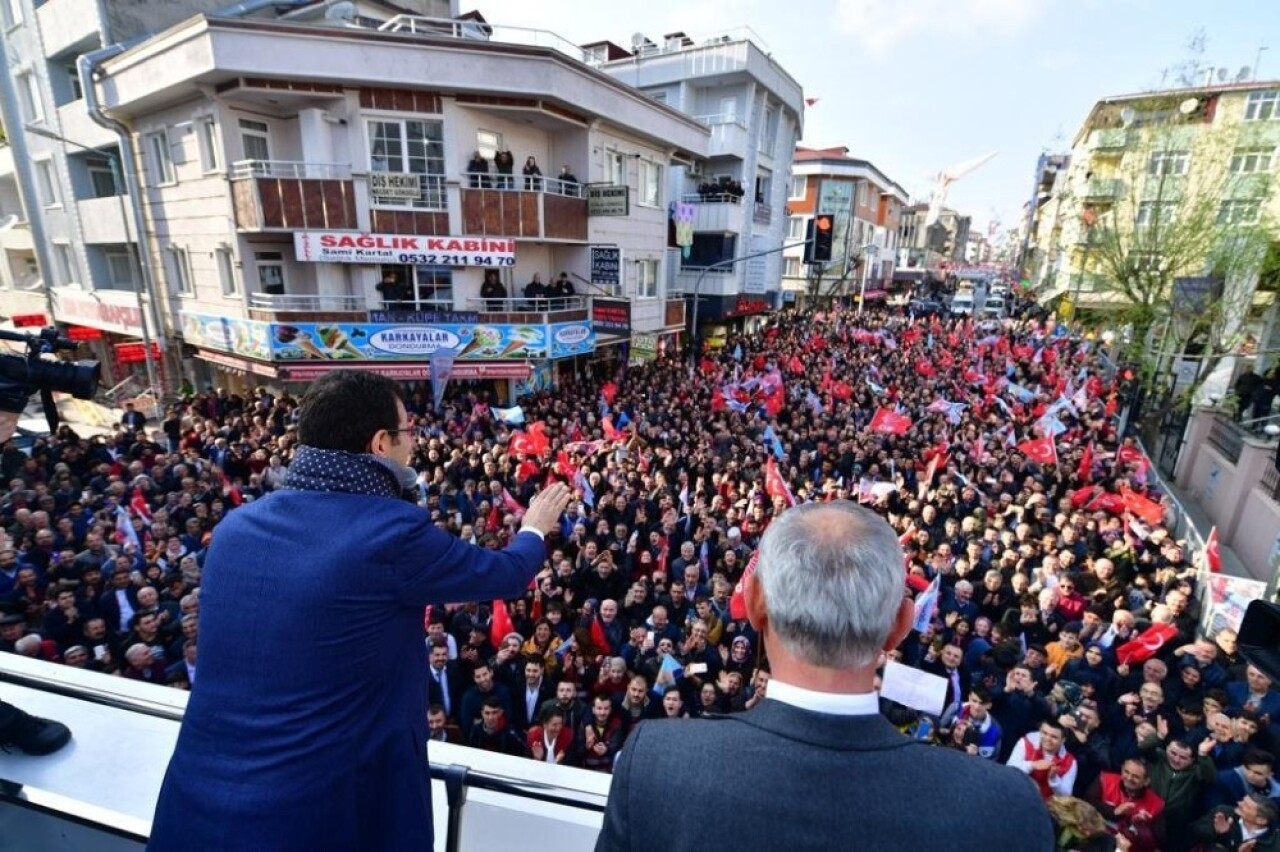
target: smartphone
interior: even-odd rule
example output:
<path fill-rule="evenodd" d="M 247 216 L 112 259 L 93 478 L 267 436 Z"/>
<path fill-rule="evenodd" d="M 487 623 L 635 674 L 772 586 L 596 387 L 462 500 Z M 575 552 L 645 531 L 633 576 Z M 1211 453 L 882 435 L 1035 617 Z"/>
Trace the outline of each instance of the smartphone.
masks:
<path fill-rule="evenodd" d="M 107 653 L 105 645 L 96 645 L 94 648 L 94 653 L 95 659 L 100 661 L 104 659 Z"/>
<path fill-rule="evenodd" d="M 686 666 L 686 673 L 692 675 L 698 675 L 705 674 L 708 669 L 707 664 L 703 663 L 693 663 Z"/>

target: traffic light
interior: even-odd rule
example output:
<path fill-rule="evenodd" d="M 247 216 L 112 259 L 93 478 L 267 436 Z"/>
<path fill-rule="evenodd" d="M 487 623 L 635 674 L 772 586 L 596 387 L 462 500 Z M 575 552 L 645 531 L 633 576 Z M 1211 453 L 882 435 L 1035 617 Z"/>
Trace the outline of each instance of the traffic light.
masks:
<path fill-rule="evenodd" d="M 813 220 L 812 248 L 811 255 L 813 263 L 825 263 L 831 261 L 832 257 L 834 218 L 831 214 L 817 214 Z"/>

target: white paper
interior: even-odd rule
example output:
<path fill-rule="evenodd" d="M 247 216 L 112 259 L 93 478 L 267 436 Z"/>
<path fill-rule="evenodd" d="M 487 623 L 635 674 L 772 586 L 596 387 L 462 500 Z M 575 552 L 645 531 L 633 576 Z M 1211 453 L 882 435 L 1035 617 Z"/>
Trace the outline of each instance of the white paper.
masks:
<path fill-rule="evenodd" d="M 939 716 L 943 712 L 948 682 L 945 678 L 932 674 L 889 660 L 884 669 L 880 691 L 881 696 L 930 715 Z"/>

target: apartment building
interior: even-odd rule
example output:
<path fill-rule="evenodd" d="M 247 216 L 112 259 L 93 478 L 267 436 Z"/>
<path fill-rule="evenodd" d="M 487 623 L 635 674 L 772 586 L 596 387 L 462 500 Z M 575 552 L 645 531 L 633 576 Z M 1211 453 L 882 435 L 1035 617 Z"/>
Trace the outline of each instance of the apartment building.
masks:
<path fill-rule="evenodd" d="M 303 21 L 197 16 L 99 63 L 96 94 L 106 115 L 128 127 L 145 203 L 148 264 L 156 270 L 162 321 L 182 345 L 185 372 L 198 380 L 237 384 L 305 382 L 336 366 L 375 371 L 409 381 L 425 381 L 451 357 L 453 379 L 489 382 L 502 398 L 552 386 L 558 377 L 619 356 L 633 332 L 671 346 L 685 323 L 683 298 L 667 294 L 668 173 L 706 159 L 711 135 L 706 125 L 594 68 L 586 52 L 547 33 L 510 30 L 478 18 L 397 15 L 382 21 L 349 17 L 341 28 Z M 564 273 L 576 295 L 549 301 L 526 298 L 523 288 L 537 275 L 548 285 Z M 509 151 L 515 162 L 509 175 L 498 171 L 497 153 Z M 537 163 L 541 175 L 524 175 L 526 162 Z"/>
<path fill-rule="evenodd" d="M 791 301 L 802 302 L 816 297 L 857 295 L 863 287 L 873 295 L 885 292 L 893 279 L 901 214 L 909 199 L 906 191 L 867 160 L 850 157 L 846 146 L 820 149 L 796 147 L 788 192 L 786 242 L 794 245 L 784 253 L 783 285 Z M 812 217 L 822 212 L 834 215 L 833 260 L 820 269 L 805 264 L 803 243 Z"/>
<path fill-rule="evenodd" d="M 1037 160 L 1032 196 L 1023 206 L 1023 214 L 1019 225 L 1018 260 L 1023 278 L 1033 283 L 1052 276 L 1049 270 L 1058 260 L 1057 241 L 1060 225 L 1060 214 L 1070 162 L 1070 155 L 1042 153 Z"/>
<path fill-rule="evenodd" d="M 148 310 L 139 294 L 145 285 L 136 258 L 136 229 L 131 228 L 132 204 L 115 165 L 121 156 L 118 135 L 93 121 L 84 106 L 84 96 L 77 67 L 78 58 L 113 42 L 132 40 L 200 12 L 227 4 L 208 0 L 3 0 L 0 5 L 2 55 L 10 73 L 0 85 L 0 112 L 5 130 L 0 146 L 0 286 L 6 316 L 17 317 L 19 326 L 43 326 L 57 321 L 103 363 L 106 380 L 114 384 L 136 372 L 142 374 L 145 357 L 141 346 Z M 147 332 L 155 334 L 154 316 Z"/>
<path fill-rule="evenodd" d="M 1212 274 L 1213 257 L 1243 237 L 1236 232 L 1263 230 L 1273 256 L 1280 251 L 1280 193 L 1275 192 L 1276 150 L 1280 143 L 1280 81 L 1255 81 L 1107 97 L 1095 103 L 1075 136 L 1069 153 L 1042 159 L 1036 178 L 1037 204 L 1050 215 L 1038 216 L 1028 238 L 1026 265 L 1038 298 L 1046 304 L 1066 299 L 1076 308 L 1103 314 L 1127 303 L 1116 284 L 1117 261 L 1129 261 L 1135 269 L 1154 268 L 1153 278 L 1163 281 Z M 1258 292 L 1264 259 L 1260 250 L 1255 264 L 1238 265 L 1225 284 L 1246 306 L 1243 333 L 1269 340 L 1276 323 L 1273 292 Z M 1275 290 L 1276 281 L 1267 281 L 1261 291 Z"/>
<path fill-rule="evenodd" d="M 939 278 L 946 276 L 954 264 L 963 263 L 970 233 L 971 218 L 950 208 L 943 208 L 936 222 L 927 225 L 929 203 L 911 205 L 903 210 L 899 227 L 898 267 L 903 270 L 921 270 Z"/>
<path fill-rule="evenodd" d="M 708 340 L 718 340 L 717 326 L 741 325 L 780 306 L 783 261 L 780 252 L 732 265 L 724 261 L 781 248 L 787 227 L 785 214 L 794 148 L 802 133 L 804 102 L 802 88 L 777 61 L 759 35 L 745 28 L 704 36 L 689 36 L 682 32 L 667 33 L 658 42 L 638 33 L 627 48 L 604 40 L 583 46 L 599 69 L 656 101 L 684 112 L 710 130 L 707 159 L 669 170 L 670 205 L 677 233 L 690 232 L 688 251 L 671 248 L 666 267 L 668 287 L 692 299 L 695 287 L 699 287 L 699 321 L 709 323 Z"/>

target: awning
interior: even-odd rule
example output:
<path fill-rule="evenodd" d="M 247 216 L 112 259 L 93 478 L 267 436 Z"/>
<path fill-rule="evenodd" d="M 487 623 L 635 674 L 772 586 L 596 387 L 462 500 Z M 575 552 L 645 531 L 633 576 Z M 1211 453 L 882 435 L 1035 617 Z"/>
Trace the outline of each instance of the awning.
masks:
<path fill-rule="evenodd" d="M 275 379 L 277 372 L 273 365 L 197 348 L 197 357 L 238 375 L 247 375 L 251 373 Z"/>
<path fill-rule="evenodd" d="M 309 361 L 280 365 L 277 370 L 278 377 L 285 381 L 311 381 L 334 370 L 355 370 L 376 373 L 396 380 L 407 381 L 425 380 L 432 376 L 429 362 L 409 363 L 334 361 Z M 484 362 L 460 363 L 455 360 L 450 371 L 450 378 L 463 380 L 512 379 L 527 379 L 532 373 L 532 366 L 525 362 Z"/>

